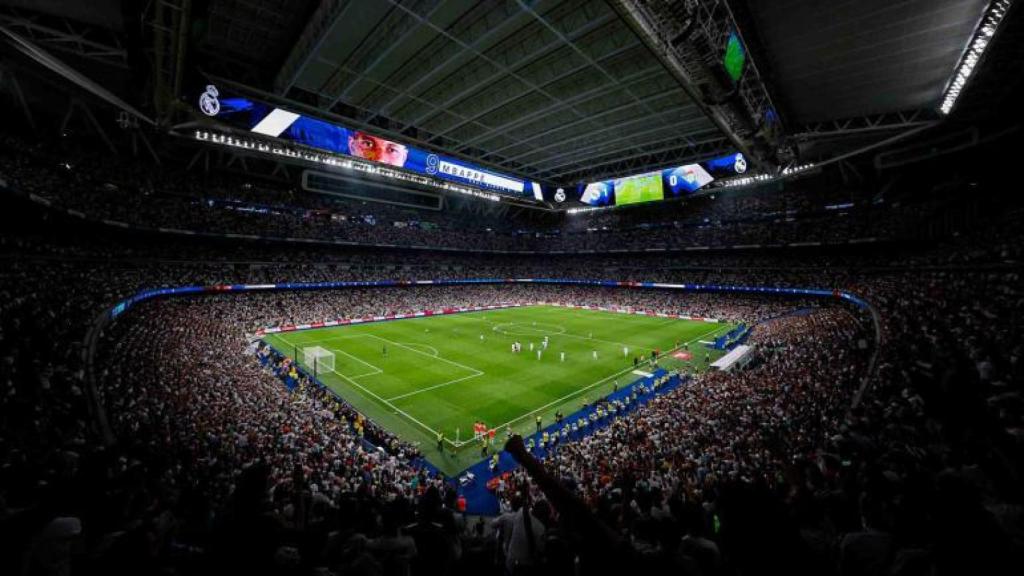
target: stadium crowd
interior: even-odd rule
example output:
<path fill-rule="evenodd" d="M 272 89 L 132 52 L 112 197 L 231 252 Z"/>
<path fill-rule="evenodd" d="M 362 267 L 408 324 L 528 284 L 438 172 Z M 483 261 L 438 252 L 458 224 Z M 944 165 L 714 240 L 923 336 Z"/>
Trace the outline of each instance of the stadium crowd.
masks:
<path fill-rule="evenodd" d="M 124 573 L 387 574 L 595 573 L 606 570 L 708 575 L 776 574 L 1011 574 L 1021 561 L 1024 415 L 1020 211 L 975 234 L 947 238 L 930 250 L 805 253 L 770 251 L 665 256 L 605 254 L 533 257 L 302 247 L 227 241 L 208 245 L 103 229 L 35 207 L 4 218 L 0 239 L 0 568 L 8 574 Z M 505 513 L 490 521 L 463 515 L 456 486 L 424 468 L 419 452 L 307 381 L 290 393 L 275 375 L 276 359 L 263 366 L 247 336 L 260 327 L 421 309 L 542 300 L 618 306 L 754 322 L 755 362 L 745 371 L 699 375 L 590 436 L 562 443 L 540 462 L 514 439 L 508 448 L 523 464 L 504 491 Z M 355 210 L 343 220 L 312 212 L 343 210 L 332 202 L 227 182 L 218 188 L 175 180 L 165 190 L 117 163 L 54 168 L 50 153 L 6 141 L 0 163 L 0 179 L 66 208 L 143 225 L 435 246 L 563 249 L 736 244 L 835 238 L 843 241 L 912 228 L 924 213 L 914 208 L 865 213 L 840 227 L 797 194 L 767 200 L 740 196 L 652 224 L 619 214 L 596 216 L 556 239 L 539 227 L 524 236 L 508 226 L 456 231 L 465 220 L 440 214 L 426 227 L 385 224 L 414 217 L 374 206 L 373 219 Z M 871 315 L 831 300 L 568 286 L 435 286 L 211 295 L 146 302 L 99 330 L 105 309 L 142 289 L 185 285 L 483 277 L 582 278 L 849 289 L 872 303 Z M 269 198 L 279 207 L 262 214 L 225 208 Z"/>
<path fill-rule="evenodd" d="M 940 509 L 947 524 L 968 515 L 985 525 L 985 550 L 1006 543 L 1016 509 L 1002 495 L 1013 490 L 1014 467 L 990 469 L 1000 454 L 972 451 L 982 440 L 1020 431 L 1020 294 L 1016 271 L 884 272 L 850 285 L 875 305 L 883 322 L 877 374 L 858 408 L 846 413 L 869 359 L 858 341 L 873 341 L 864 321 L 844 309 L 826 308 L 808 315 L 771 319 L 806 304 L 788 300 L 634 290 L 531 286 L 431 287 L 216 296 L 142 304 L 104 333 L 98 356 L 97 392 L 119 442 L 106 447 L 93 427 L 80 347 L 90 320 L 103 308 L 141 287 L 240 281 L 337 279 L 338 269 L 307 264 L 238 269 L 202 264 L 101 266 L 79 255 L 55 259 L 49 249 L 43 261 L 10 259 L 3 272 L 2 321 L 4 351 L 4 499 L 7 535 L 33 553 L 10 561 L 43 562 L 57 545 L 79 543 L 63 557 L 71 565 L 112 572 L 171 567 L 183 572 L 216 566 L 279 573 L 316 566 L 421 573 L 440 564 L 455 572 L 493 566 L 495 549 L 520 561 L 524 547 L 510 545 L 518 511 L 488 527 L 460 516 L 455 489 L 417 466 L 416 452 L 367 422 L 358 424 L 383 452 L 361 442 L 354 412 L 310 385 L 290 394 L 253 356 L 245 335 L 260 327 L 329 318 L 514 301 L 561 300 L 766 321 L 755 330 L 758 364 L 744 373 L 703 375 L 589 438 L 564 445 L 545 463 L 631 551 L 652 567 L 708 574 L 751 573 L 746 551 L 757 545 L 800 546 L 800 557 L 822 572 L 873 573 L 882 562 L 940 570 L 951 551 L 915 512 Z M 545 531 L 543 561 L 550 569 L 587 549 L 560 508 L 535 487 L 508 491 L 511 511 L 529 494 Z M 793 529 L 784 543 L 775 525 L 745 526 L 765 538 L 732 540 L 728 528 L 752 521 L 734 506 L 750 507 Z M 765 275 L 797 286 L 808 271 L 752 270 L 746 276 L 727 262 L 723 281 L 757 283 Z M 972 405 L 928 384 L 959 361 L 968 362 L 950 392 L 982 400 L 978 413 L 955 409 Z M 974 495 L 974 507 L 948 511 L 938 504 L 949 489 Z M 487 266 L 461 270 L 466 277 L 491 275 Z M 535 275 L 572 274 L 554 267 Z M 963 439 L 949 437 L 948 418 Z M 713 279 L 714 270 L 690 273 Z M 1002 440 L 990 450 L 1012 449 Z M 979 291 L 992 297 L 975 304 Z M 960 538 L 981 538 L 958 529 Z"/>
<path fill-rule="evenodd" d="M 949 203 L 934 200 L 910 204 L 881 205 L 863 196 L 831 195 L 811 202 L 804 189 L 784 189 L 768 194 L 725 193 L 700 197 L 670 210 L 641 209 L 571 216 L 562 219 L 552 216 L 530 224 L 510 222 L 507 218 L 449 210 L 430 211 L 303 192 L 278 184 L 257 184 L 235 177 L 211 177 L 205 181 L 186 174 L 155 175 L 146 168 L 80 152 L 72 155 L 25 145 L 10 136 L 0 142 L 0 177 L 12 191 L 34 195 L 48 203 L 99 221 L 111 220 L 150 230 L 158 228 L 221 235 L 225 233 L 367 245 L 390 245 L 471 250 L 550 252 L 585 250 L 634 250 L 820 243 L 839 244 L 911 237 L 924 228 L 922 223 Z"/>

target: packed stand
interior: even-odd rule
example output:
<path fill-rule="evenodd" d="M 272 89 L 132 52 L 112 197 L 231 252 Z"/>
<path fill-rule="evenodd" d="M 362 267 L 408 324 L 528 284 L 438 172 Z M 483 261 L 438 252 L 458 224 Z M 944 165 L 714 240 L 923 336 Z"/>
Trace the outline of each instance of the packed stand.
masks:
<path fill-rule="evenodd" d="M 27 146 L 9 138 L 0 145 L 0 178 L 12 190 L 40 197 L 51 204 L 99 220 L 112 220 L 148 230 L 159 228 L 219 235 L 239 234 L 273 238 L 293 238 L 366 245 L 389 245 L 476 250 L 548 252 L 677 249 L 698 247 L 773 246 L 814 243 L 845 244 L 850 241 L 898 239 L 910 236 L 949 202 L 932 201 L 910 205 L 876 203 L 861 195 L 853 203 L 845 196 L 822 198 L 812 205 L 805 189 L 779 190 L 760 195 L 728 191 L 699 197 L 686 204 L 665 207 L 541 218 L 539 222 L 516 222 L 472 212 L 417 210 L 380 203 L 368 203 L 299 191 L 285 184 L 255 184 L 232 176 L 214 176 L 201 180 L 187 174 L 164 174 L 157 178 L 144 167 L 123 165 L 114 160 L 87 155 L 58 154 L 40 146 Z"/>
<path fill-rule="evenodd" d="M 753 574 L 776 568 L 791 573 L 838 574 L 998 573 L 1019 559 L 1021 396 L 1021 283 L 1012 234 L 994 243 L 966 238 L 915 259 L 901 256 L 868 273 L 858 261 L 777 256 L 701 256 L 698 269 L 658 269 L 648 259 L 534 260 L 436 258 L 447 277 L 593 277 L 597 269 L 612 277 L 654 280 L 851 288 L 875 306 L 882 340 L 876 347 L 867 319 L 844 306 L 789 317 L 800 301 L 650 291 L 529 286 L 435 287 L 221 296 L 150 302 L 135 308 L 103 335 L 98 357 L 97 392 L 118 442 L 106 445 L 91 410 L 81 348 L 92 320 L 106 307 L 142 288 L 199 284 L 416 277 L 430 268 L 404 267 L 402 254 L 335 256 L 329 264 L 279 248 L 232 250 L 264 257 L 266 266 L 229 265 L 220 253 L 192 260 L 164 247 L 155 263 L 108 246 L 95 251 L 0 235 L 5 265 L 0 275 L 0 379 L 4 384 L 2 454 L 3 565 L 50 571 L 119 573 L 246 571 L 272 573 L 350 572 L 418 573 L 492 572 L 527 567 L 565 572 L 579 555 L 584 570 L 598 570 L 594 559 L 682 574 Z M 753 331 L 758 363 L 742 373 L 703 375 L 586 439 L 560 445 L 548 462 L 529 465 L 505 491 L 509 512 L 491 526 L 461 516 L 455 489 L 418 467 L 415 448 L 404 445 L 308 384 L 291 395 L 255 358 L 245 335 L 263 326 L 437 307 L 551 299 L 765 322 Z M 569 491 L 553 498 L 548 482 L 525 480 L 544 471 Z M 522 528 L 526 507 L 540 552 L 532 552 Z M 870 379 L 858 406 L 849 410 L 864 375 Z M 866 374 L 873 351 L 879 353 L 877 373 Z"/>

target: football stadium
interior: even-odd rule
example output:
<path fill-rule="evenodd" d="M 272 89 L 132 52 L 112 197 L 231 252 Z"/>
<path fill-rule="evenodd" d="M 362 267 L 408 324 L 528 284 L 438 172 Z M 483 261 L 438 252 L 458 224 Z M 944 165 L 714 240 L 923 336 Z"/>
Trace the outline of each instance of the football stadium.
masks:
<path fill-rule="evenodd" d="M 1015 0 L 95 0 L 0 0 L 0 573 L 15 575 L 194 575 L 342 576 L 662 574 L 689 576 L 942 576 L 1018 574 L 1024 564 L 1024 200 L 1014 174 L 1024 135 L 1024 15 Z"/>

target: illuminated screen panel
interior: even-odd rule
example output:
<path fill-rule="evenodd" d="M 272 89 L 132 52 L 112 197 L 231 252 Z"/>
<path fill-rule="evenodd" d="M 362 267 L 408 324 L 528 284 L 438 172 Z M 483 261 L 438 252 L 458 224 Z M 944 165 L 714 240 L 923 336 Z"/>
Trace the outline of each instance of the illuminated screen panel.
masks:
<path fill-rule="evenodd" d="M 690 164 L 667 170 L 662 172 L 665 182 L 666 189 L 672 197 L 678 197 L 693 193 L 714 180 L 704 167 L 698 164 Z"/>
<path fill-rule="evenodd" d="M 613 182 L 595 182 L 586 185 L 581 194 L 580 201 L 591 206 L 609 206 L 614 204 L 613 186 Z"/>
<path fill-rule="evenodd" d="M 197 99 L 199 111 L 229 125 L 257 134 L 273 137 L 329 152 L 346 155 L 411 171 L 419 174 L 483 188 L 505 195 L 536 199 L 544 197 L 541 186 L 537 182 L 526 181 L 476 166 L 458 159 L 436 154 L 377 136 L 370 133 L 285 110 L 272 105 L 239 96 L 222 94 L 215 86 L 207 85 L 204 92 Z"/>
<path fill-rule="evenodd" d="M 627 205 L 681 197 L 692 194 L 714 181 L 716 177 L 726 177 L 744 173 L 747 169 L 747 161 L 741 153 L 733 153 L 696 164 L 689 164 L 648 173 L 630 176 L 612 180 L 593 182 L 581 187 L 580 202 L 594 206 Z"/>
<path fill-rule="evenodd" d="M 594 206 L 622 206 L 682 197 L 692 194 L 705 187 L 719 177 L 732 176 L 746 172 L 746 159 L 738 152 L 696 164 L 691 164 L 609 180 L 591 182 L 581 188 L 580 202 Z"/>
<path fill-rule="evenodd" d="M 662 183 L 662 175 L 660 171 L 613 180 L 613 188 L 615 192 L 615 205 L 624 205 L 663 200 L 664 194 Z"/>
<path fill-rule="evenodd" d="M 733 31 L 729 36 L 726 45 L 725 53 L 723 59 L 723 65 L 728 75 L 734 82 L 738 82 L 743 72 L 746 57 L 745 50 L 737 34 Z"/>
<path fill-rule="evenodd" d="M 747 161 L 742 153 L 734 153 L 700 163 L 712 176 L 724 177 L 746 173 L 748 166 Z"/>

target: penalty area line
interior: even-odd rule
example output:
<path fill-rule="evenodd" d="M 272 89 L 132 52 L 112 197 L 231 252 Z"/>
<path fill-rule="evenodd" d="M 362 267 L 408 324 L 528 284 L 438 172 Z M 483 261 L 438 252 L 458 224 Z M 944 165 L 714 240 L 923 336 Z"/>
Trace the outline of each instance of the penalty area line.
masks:
<path fill-rule="evenodd" d="M 383 398 L 359 384 L 352 379 L 342 374 L 332 370 L 332 372 L 375 399 L 386 405 L 399 414 L 436 436 L 437 432 L 411 415 L 397 407 L 389 401 Z"/>
<path fill-rule="evenodd" d="M 379 340 L 424 356 L 450 364 L 473 372 L 477 375 L 483 374 L 483 372 L 479 370 L 452 360 L 439 356 L 434 356 L 400 343 L 392 341 L 386 338 L 371 334 L 367 334 L 366 336 Z"/>
<path fill-rule="evenodd" d="M 435 437 L 438 432 L 430 427 L 375 393 L 356 382 L 352 379 L 332 369 L 331 372 L 365 393 L 372 398 L 391 408 L 394 412 L 403 416 L 412 422 L 429 432 Z M 288 344 L 287 340 L 281 337 L 281 340 Z M 454 445 L 450 440 L 445 440 L 451 443 Z"/>
<path fill-rule="evenodd" d="M 407 393 L 392 397 L 387 399 L 389 402 L 413 396 L 440 388 L 452 385 L 457 383 L 484 375 L 484 372 L 479 373 L 466 376 L 442 383 L 430 386 Z"/>

